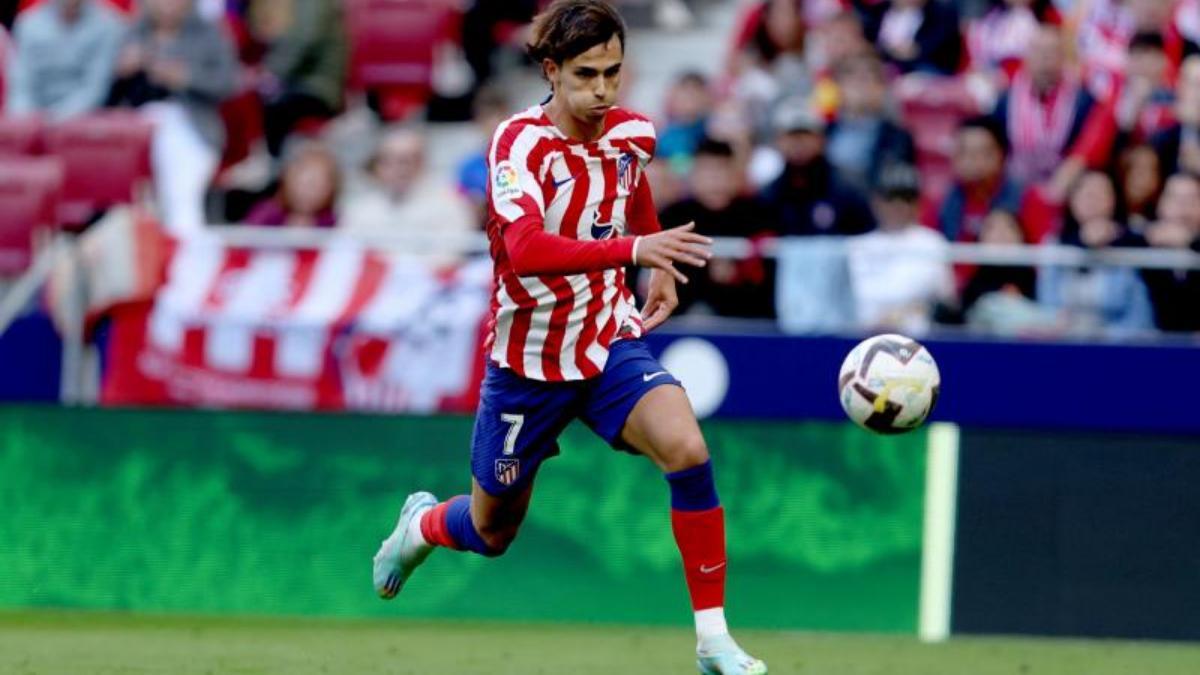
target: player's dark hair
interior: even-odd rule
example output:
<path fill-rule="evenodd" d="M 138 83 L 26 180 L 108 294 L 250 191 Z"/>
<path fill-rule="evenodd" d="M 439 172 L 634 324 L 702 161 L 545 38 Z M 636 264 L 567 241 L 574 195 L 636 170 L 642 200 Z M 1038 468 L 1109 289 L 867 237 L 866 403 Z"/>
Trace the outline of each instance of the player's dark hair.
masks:
<path fill-rule="evenodd" d="M 695 153 L 695 157 L 706 156 L 727 159 L 734 158 L 734 151 L 732 145 L 725 141 L 708 137 L 704 137 L 698 144 Z"/>
<path fill-rule="evenodd" d="M 617 37 L 623 49 L 625 44 L 625 25 L 617 11 L 606 2 L 599 0 L 556 0 L 543 12 L 536 16 L 532 24 L 531 39 L 526 46 L 528 55 L 539 65 L 547 58 L 560 64 L 585 52 L 595 46 L 607 43 L 613 36 Z"/>
<path fill-rule="evenodd" d="M 969 130 L 980 130 L 984 131 L 990 135 L 1004 153 L 1008 155 L 1009 147 L 1006 131 L 1002 125 L 995 117 L 988 115 L 976 115 L 968 118 L 961 122 L 958 128 L 959 133 Z"/>

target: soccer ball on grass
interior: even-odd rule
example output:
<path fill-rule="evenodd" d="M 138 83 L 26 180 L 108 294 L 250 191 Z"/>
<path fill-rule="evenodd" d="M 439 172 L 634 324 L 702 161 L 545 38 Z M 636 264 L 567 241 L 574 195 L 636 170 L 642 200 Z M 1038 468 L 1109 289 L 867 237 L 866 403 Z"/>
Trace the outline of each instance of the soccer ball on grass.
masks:
<path fill-rule="evenodd" d="M 838 395 L 843 409 L 854 422 L 867 429 L 884 434 L 898 434 L 912 430 L 923 423 L 937 402 L 940 386 L 940 373 L 932 355 L 920 344 L 911 338 L 894 334 L 885 334 L 869 338 L 859 343 L 846 357 L 841 367 L 838 380 Z"/>

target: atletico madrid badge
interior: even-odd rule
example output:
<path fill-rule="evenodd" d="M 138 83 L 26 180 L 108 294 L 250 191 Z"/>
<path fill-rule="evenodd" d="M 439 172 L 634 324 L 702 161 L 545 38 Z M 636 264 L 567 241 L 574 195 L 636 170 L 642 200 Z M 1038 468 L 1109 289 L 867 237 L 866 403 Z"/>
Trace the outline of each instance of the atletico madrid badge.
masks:
<path fill-rule="evenodd" d="M 513 458 L 506 458 L 504 459 L 497 459 L 495 463 L 495 473 L 497 481 L 506 486 L 512 485 L 518 478 L 519 474 L 519 459 Z"/>
<path fill-rule="evenodd" d="M 621 191 L 628 194 L 631 188 L 633 179 L 633 172 L 634 156 L 628 153 L 623 153 L 618 160 L 618 183 Z"/>

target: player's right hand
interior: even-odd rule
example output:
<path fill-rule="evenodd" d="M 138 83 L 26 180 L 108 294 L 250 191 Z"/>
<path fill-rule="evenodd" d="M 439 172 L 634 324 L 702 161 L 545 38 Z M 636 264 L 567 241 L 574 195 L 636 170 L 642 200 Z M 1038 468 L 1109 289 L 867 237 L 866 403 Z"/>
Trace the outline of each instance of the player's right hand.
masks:
<path fill-rule="evenodd" d="M 639 266 L 660 269 L 670 274 L 681 283 L 688 283 L 687 277 L 673 266 L 676 262 L 703 268 L 712 255 L 711 251 L 712 239 L 694 232 L 695 224 L 689 223 L 685 225 L 649 235 L 643 235 L 638 243 L 634 262 Z"/>

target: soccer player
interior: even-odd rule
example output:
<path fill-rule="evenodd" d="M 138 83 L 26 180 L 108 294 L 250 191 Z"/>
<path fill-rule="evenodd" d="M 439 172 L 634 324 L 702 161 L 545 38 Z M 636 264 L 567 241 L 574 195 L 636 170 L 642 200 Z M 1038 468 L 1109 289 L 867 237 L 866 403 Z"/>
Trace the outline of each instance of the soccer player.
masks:
<path fill-rule="evenodd" d="M 580 418 L 614 448 L 645 455 L 663 471 L 670 490 L 672 530 L 681 553 L 698 635 L 698 667 L 703 674 L 756 675 L 768 672 L 763 662 L 746 654 L 730 636 L 723 611 L 726 574 L 724 515 L 716 493 L 708 450 L 681 384 L 656 361 L 640 337 L 664 321 L 677 304 L 675 281 L 687 282 L 675 264 L 705 266 L 712 241 L 693 232 L 691 224 L 661 232 L 644 172 L 655 150 L 655 131 L 649 120 L 616 106 L 626 34 L 617 11 L 601 0 L 557 0 L 535 20 L 529 51 L 553 88 L 549 100 L 512 117 L 497 128 L 489 150 L 489 214 L 487 227 L 496 285 L 486 346 L 489 358 L 472 440 L 473 492 L 440 502 L 428 492 L 415 492 L 405 501 L 396 526 L 374 557 L 373 583 L 380 597 L 391 599 L 436 546 L 498 557 L 510 546 L 525 515 L 539 464 L 558 452 L 557 437 L 572 419 Z M 639 312 L 625 283 L 625 265 L 653 268 L 645 308 Z"/>

